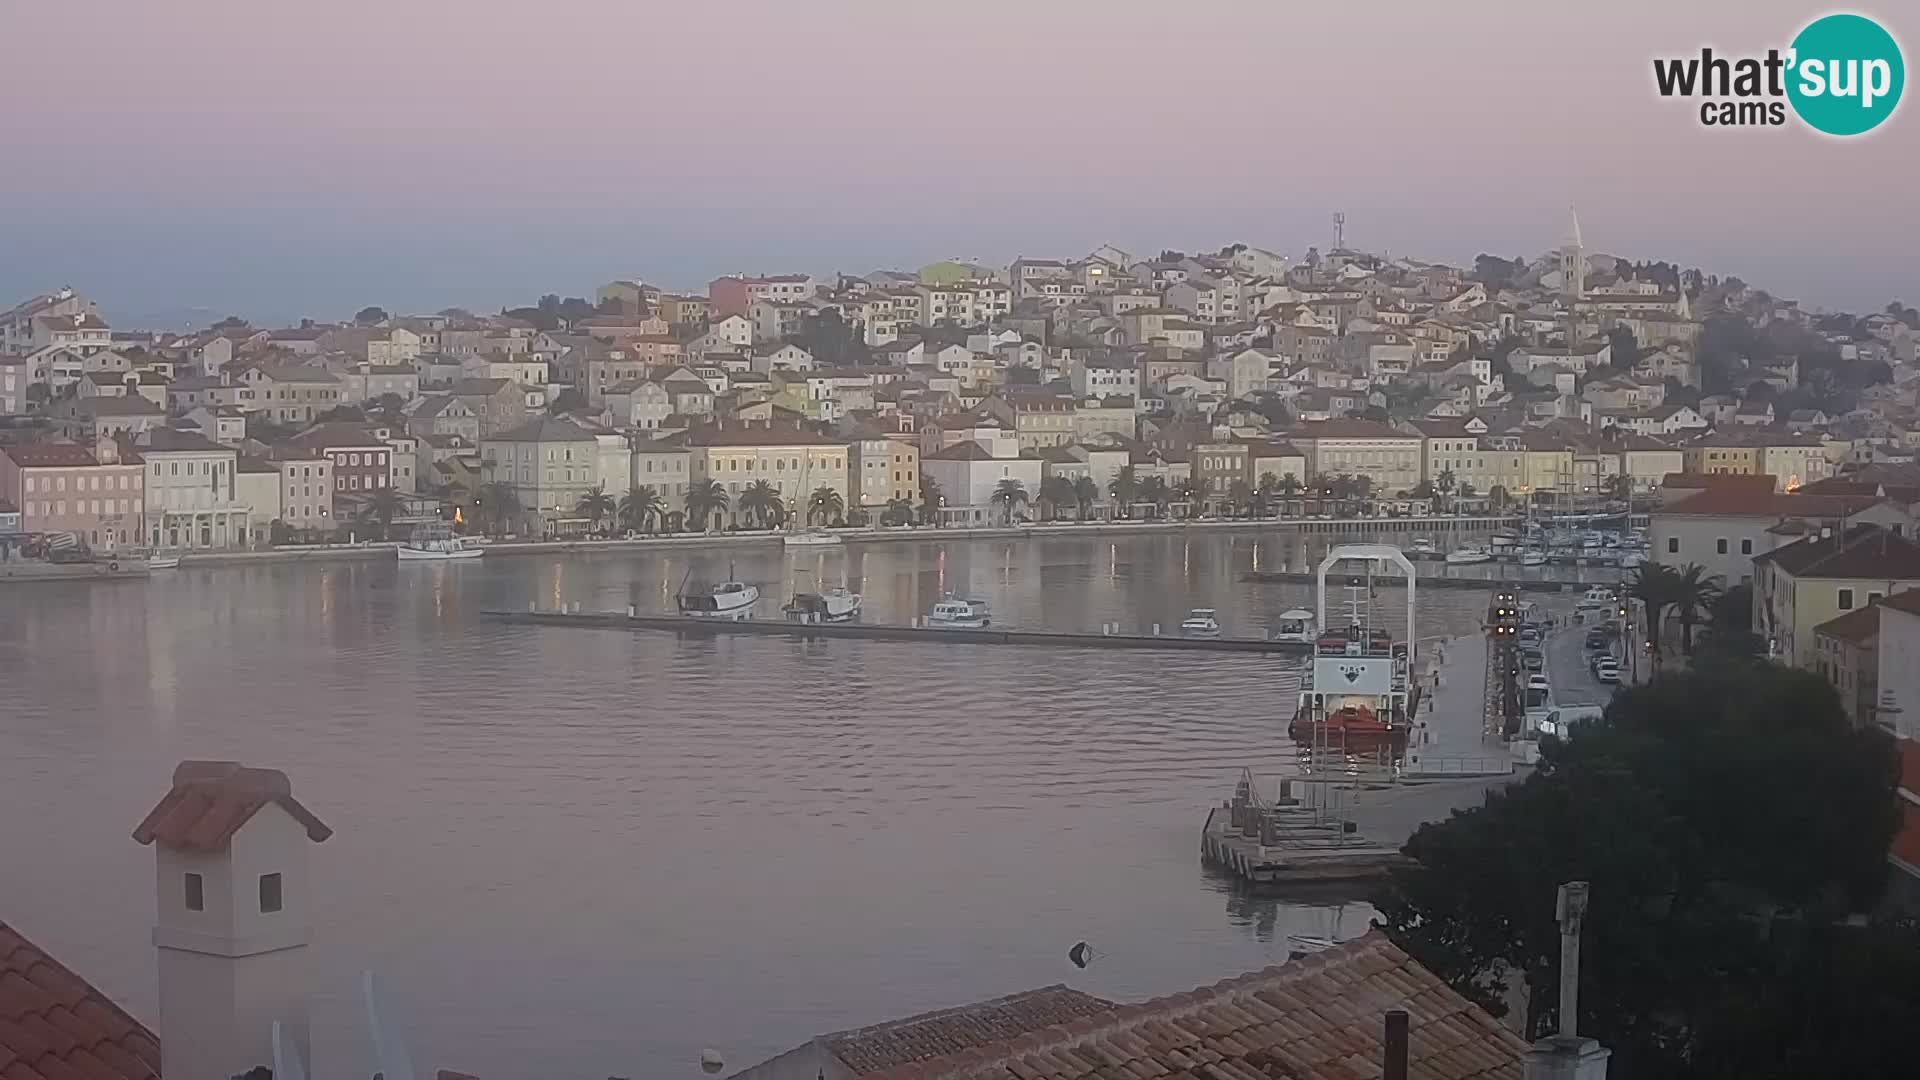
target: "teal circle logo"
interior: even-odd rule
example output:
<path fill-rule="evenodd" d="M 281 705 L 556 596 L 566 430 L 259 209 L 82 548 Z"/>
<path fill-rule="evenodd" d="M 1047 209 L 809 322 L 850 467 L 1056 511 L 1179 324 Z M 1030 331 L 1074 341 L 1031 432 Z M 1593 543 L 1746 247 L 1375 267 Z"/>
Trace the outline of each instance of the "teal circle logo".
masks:
<path fill-rule="evenodd" d="M 1808 125 L 1826 134 L 1844 137 L 1866 133 L 1884 122 L 1896 109 L 1904 87 L 1904 62 L 1898 45 L 1890 33 L 1873 20 L 1855 14 L 1834 14 L 1817 19 L 1800 31 L 1793 41 L 1787 95 L 1796 113 Z"/>

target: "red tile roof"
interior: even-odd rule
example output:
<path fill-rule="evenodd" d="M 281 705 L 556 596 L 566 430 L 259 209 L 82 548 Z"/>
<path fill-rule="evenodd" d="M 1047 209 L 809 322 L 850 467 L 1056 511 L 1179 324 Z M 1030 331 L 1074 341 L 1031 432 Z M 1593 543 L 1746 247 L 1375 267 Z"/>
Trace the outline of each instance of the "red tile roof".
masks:
<path fill-rule="evenodd" d="M 1920 581 L 1920 545 L 1878 525 L 1860 524 L 1829 537 L 1810 537 L 1755 557 L 1754 564 L 1771 563 L 1795 577 L 1892 581 Z"/>
<path fill-rule="evenodd" d="M 1862 511 L 1882 501 L 1876 498 L 1773 492 L 1771 477 L 1759 477 L 1767 482 L 1764 490 L 1754 487 L 1710 487 L 1679 499 L 1654 511 L 1661 515 L 1673 515 L 1837 518 Z"/>
<path fill-rule="evenodd" d="M 1856 646 L 1864 646 L 1872 642 L 1879 633 L 1881 607 L 1876 603 L 1844 613 L 1835 618 L 1816 625 L 1813 629 L 1815 634 L 1840 640 Z"/>
<path fill-rule="evenodd" d="M 223 850 L 236 832 L 269 803 L 278 805 L 302 824 L 313 842 L 325 841 L 333 831 L 292 797 L 289 778 L 277 770 L 244 767 L 235 762 L 183 761 L 175 770 L 172 788 L 133 832 L 133 838 L 142 845 L 158 842 L 170 847 L 212 852 Z"/>
<path fill-rule="evenodd" d="M 965 1006 L 931 1012 L 869 1027 L 822 1036 L 813 1042 L 858 1077 L 899 1066 L 943 1057 L 1025 1035 L 1030 1032 L 1111 1011 L 1118 1007 L 1112 1002 L 1060 985 L 1055 985 Z"/>
<path fill-rule="evenodd" d="M 1410 1013 L 1410 1075 L 1463 1080 L 1520 1078 L 1526 1043 L 1375 932 L 1325 952 L 1197 990 L 1089 1016 L 977 1048 L 872 1074 L 870 1080 L 1136 1080 L 1195 1077 L 1342 1080 L 1380 1075 L 1385 1011 L 1402 1007 Z"/>
<path fill-rule="evenodd" d="M 42 443 L 20 446 L 5 447 L 4 452 L 18 467 L 77 467 L 98 465 L 97 459 L 91 448 L 70 444 Z"/>
<path fill-rule="evenodd" d="M 8 1080 L 38 1080 L 43 1077 L 77 1080 L 158 1080 L 161 1059 L 158 1041 L 152 1033 L 70 969 L 66 968 L 7 924 L 0 921 L 0 1076 Z"/>

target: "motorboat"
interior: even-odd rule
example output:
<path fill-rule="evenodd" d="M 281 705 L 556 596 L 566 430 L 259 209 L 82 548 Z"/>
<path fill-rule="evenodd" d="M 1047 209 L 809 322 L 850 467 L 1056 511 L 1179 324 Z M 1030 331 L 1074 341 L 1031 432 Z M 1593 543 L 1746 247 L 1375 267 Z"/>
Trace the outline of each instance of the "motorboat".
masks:
<path fill-rule="evenodd" d="M 1197 608 L 1191 610 L 1189 615 L 1180 625 L 1182 633 L 1189 637 L 1204 638 L 1216 638 L 1220 636 L 1220 627 L 1216 617 L 1216 609 Z"/>
<path fill-rule="evenodd" d="M 760 595 L 758 586 L 733 579 L 733 568 L 729 566 L 729 580 L 709 586 L 690 587 L 684 579 L 677 601 L 680 613 L 688 617 L 725 619 L 736 621 L 749 619 Z"/>
<path fill-rule="evenodd" d="M 1491 537 L 1490 544 L 1491 550 L 1496 554 L 1510 552 L 1518 543 L 1518 537 L 1496 534 Z"/>
<path fill-rule="evenodd" d="M 1272 641 L 1305 644 L 1311 644 L 1317 639 L 1314 612 L 1303 609 L 1292 609 L 1282 613 L 1279 617 L 1277 625 L 1269 634 Z"/>
<path fill-rule="evenodd" d="M 862 596 L 843 587 L 838 587 L 819 592 L 797 593 L 783 609 L 790 620 L 801 622 L 822 622 L 833 623 L 850 621 L 858 616 L 862 603 Z"/>
<path fill-rule="evenodd" d="M 146 559 L 146 565 L 149 570 L 166 570 L 178 568 L 181 559 L 177 556 L 155 556 Z"/>
<path fill-rule="evenodd" d="M 1492 554 L 1488 548 L 1482 545 L 1474 544 L 1467 544 L 1448 552 L 1444 560 L 1449 564 L 1473 564 L 1491 562 Z"/>
<path fill-rule="evenodd" d="M 1604 586 L 1592 586 L 1582 597 L 1576 605 L 1576 609 L 1591 609 L 1611 607 L 1615 602 L 1615 594 L 1611 588 Z"/>
<path fill-rule="evenodd" d="M 443 524 L 422 526 L 415 528 L 409 538 L 396 549 L 399 561 L 444 561 L 474 559 L 484 555 L 484 549 L 453 533 L 449 527 Z"/>
<path fill-rule="evenodd" d="M 786 534 L 783 538 L 784 547 L 819 547 L 841 545 L 842 538 L 824 529 L 811 528 Z"/>
<path fill-rule="evenodd" d="M 932 629 L 981 629 L 991 625 L 984 600 L 947 597 L 934 605 L 926 620 L 926 627 Z"/>
<path fill-rule="evenodd" d="M 1422 537 L 1414 540 L 1410 549 L 1411 553 L 1419 555 L 1431 555 L 1438 554 L 1435 544 L 1431 539 Z"/>
<path fill-rule="evenodd" d="M 1547 553 L 1537 550 L 1527 550 L 1520 555 L 1519 564 L 1524 567 L 1533 567 L 1545 565 L 1549 561 Z"/>
<path fill-rule="evenodd" d="M 1619 566 L 1624 569 L 1631 569 L 1642 565 L 1646 560 L 1645 555 L 1639 551 L 1627 550 L 1619 557 Z"/>

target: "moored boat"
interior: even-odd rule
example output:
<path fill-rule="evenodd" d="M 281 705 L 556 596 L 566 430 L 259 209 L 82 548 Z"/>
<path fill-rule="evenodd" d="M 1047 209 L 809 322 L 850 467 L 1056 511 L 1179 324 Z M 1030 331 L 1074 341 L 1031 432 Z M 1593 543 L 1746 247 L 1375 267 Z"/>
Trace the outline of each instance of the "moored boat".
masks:
<path fill-rule="evenodd" d="M 739 620 L 749 619 L 761 592 L 757 586 L 734 579 L 733 568 L 729 566 L 729 580 L 709 586 L 688 587 L 691 572 L 683 582 L 677 601 L 680 613 L 688 617 Z"/>
<path fill-rule="evenodd" d="M 783 610 L 791 620 L 806 622 L 849 622 L 858 616 L 862 603 L 862 596 L 843 587 L 823 591 L 796 594 Z"/>
<path fill-rule="evenodd" d="M 785 547 L 817 547 L 841 545 L 842 539 L 838 536 L 821 528 L 812 528 L 787 534 L 782 538 Z"/>
<path fill-rule="evenodd" d="M 1189 615 L 1181 624 L 1182 633 L 1189 637 L 1206 638 L 1216 638 L 1220 636 L 1220 627 L 1216 617 L 1216 609 L 1195 608 L 1191 610 Z"/>
<path fill-rule="evenodd" d="M 446 525 L 424 525 L 416 528 L 407 540 L 395 550 L 400 561 L 443 561 L 472 559 L 484 556 L 484 549 L 471 544 L 464 538 L 453 534 Z"/>
<path fill-rule="evenodd" d="M 1491 552 L 1484 546 L 1476 544 L 1467 544 L 1448 552 L 1444 561 L 1450 564 L 1473 564 L 1489 562 L 1492 558 Z"/>
<path fill-rule="evenodd" d="M 146 567 L 150 570 L 164 570 L 178 568 L 181 559 L 177 556 L 154 556 L 146 559 Z"/>
<path fill-rule="evenodd" d="M 986 602 L 982 600 L 959 598 L 949 596 L 934 605 L 926 620 L 927 629 L 981 629 L 990 625 Z"/>
<path fill-rule="evenodd" d="M 1542 566 L 1548 563 L 1548 557 L 1545 552 L 1536 550 L 1529 550 L 1522 553 L 1519 560 L 1520 565 L 1524 567 Z"/>
<path fill-rule="evenodd" d="M 1270 639 L 1276 641 L 1310 644 L 1316 639 L 1315 618 L 1313 612 L 1302 609 L 1291 609 L 1281 614 L 1276 625 L 1270 634 Z"/>

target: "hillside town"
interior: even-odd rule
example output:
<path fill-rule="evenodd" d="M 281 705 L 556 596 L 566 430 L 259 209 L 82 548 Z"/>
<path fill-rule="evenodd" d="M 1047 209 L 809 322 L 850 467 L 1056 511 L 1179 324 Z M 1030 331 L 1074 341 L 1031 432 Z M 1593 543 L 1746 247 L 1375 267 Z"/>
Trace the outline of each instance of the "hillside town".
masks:
<path fill-rule="evenodd" d="M 531 539 L 805 524 L 978 526 L 1028 520 L 1265 514 L 1318 494 L 1363 515 L 1646 496 L 1672 473 L 1769 475 L 1781 493 L 1859 468 L 1910 465 L 1920 444 L 1919 313 L 1896 304 L 1865 317 L 1811 310 L 1738 281 L 1586 252 L 1577 238 L 1534 261 L 1482 256 L 1471 270 L 1338 248 L 1294 259 L 1243 244 L 1204 254 L 1098 249 L 1074 260 L 1022 258 L 1003 268 L 956 262 L 823 280 L 802 274 L 720 277 L 694 295 L 627 280 L 606 283 L 591 301 L 555 297 L 488 317 L 454 309 L 408 317 L 370 306 L 349 323 L 257 328 L 237 318 L 185 335 L 110 326 L 96 298 L 66 287 L 0 314 L 0 521 L 17 534 L 71 534 L 95 551 L 196 551 L 369 538 L 425 520 Z"/>

